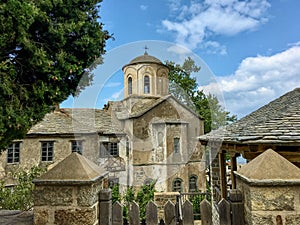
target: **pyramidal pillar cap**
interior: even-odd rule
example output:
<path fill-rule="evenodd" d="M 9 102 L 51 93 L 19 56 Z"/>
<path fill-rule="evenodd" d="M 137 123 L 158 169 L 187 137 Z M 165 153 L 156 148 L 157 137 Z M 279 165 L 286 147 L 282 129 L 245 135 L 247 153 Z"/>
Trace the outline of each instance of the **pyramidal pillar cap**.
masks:
<path fill-rule="evenodd" d="M 72 153 L 47 172 L 36 179 L 33 182 L 38 185 L 43 184 L 62 185 L 60 184 L 77 185 L 91 183 L 95 182 L 105 177 L 109 173 L 105 169 L 98 166 L 93 162 L 89 160 L 76 152 Z"/>
<path fill-rule="evenodd" d="M 300 185 L 300 169 L 285 158 L 273 150 L 272 149 L 268 149 L 248 163 L 240 168 L 239 170 L 234 172 L 236 176 L 240 178 L 246 182 L 253 185 Z"/>

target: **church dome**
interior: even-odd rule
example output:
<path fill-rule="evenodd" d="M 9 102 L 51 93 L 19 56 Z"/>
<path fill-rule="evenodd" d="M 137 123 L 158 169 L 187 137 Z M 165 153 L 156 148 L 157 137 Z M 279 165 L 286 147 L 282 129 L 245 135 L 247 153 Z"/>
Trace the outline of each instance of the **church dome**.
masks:
<path fill-rule="evenodd" d="M 155 57 L 150 55 L 146 52 L 143 55 L 139 56 L 138 56 L 130 61 L 129 63 L 124 66 L 123 67 L 123 68 L 127 66 L 135 64 L 150 63 L 154 63 L 164 65 L 159 59 Z"/>

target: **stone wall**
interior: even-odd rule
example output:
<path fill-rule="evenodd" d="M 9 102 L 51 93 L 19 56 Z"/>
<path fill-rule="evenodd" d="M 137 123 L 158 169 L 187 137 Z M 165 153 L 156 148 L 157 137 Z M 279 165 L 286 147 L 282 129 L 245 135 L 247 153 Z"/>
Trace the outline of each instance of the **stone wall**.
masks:
<path fill-rule="evenodd" d="M 104 179 L 107 174 L 103 169 L 99 167 L 91 161 L 77 153 L 72 153 L 57 165 L 34 181 L 35 185 L 34 196 L 34 225 L 50 225 L 54 224 L 61 225 L 83 225 L 99 225 L 99 216 L 101 215 L 101 211 L 99 207 L 99 196 L 100 192 L 104 187 Z"/>
<path fill-rule="evenodd" d="M 245 221 L 246 225 L 299 225 L 300 217 L 300 169 L 276 152 L 271 149 L 269 149 L 242 167 L 235 173 L 237 184 L 237 188 L 243 193 Z"/>
<path fill-rule="evenodd" d="M 271 186 L 252 186 L 237 179 L 237 183 L 238 187 L 244 194 L 245 221 L 249 225 L 279 225 L 283 224 L 292 225 L 298 225 L 300 220 L 300 185 Z"/>
<path fill-rule="evenodd" d="M 165 192 L 163 193 L 158 192 L 154 193 L 154 201 L 158 208 L 158 220 L 163 219 L 164 221 L 164 207 L 167 202 L 170 201 L 174 204 L 176 204 L 176 198 L 181 195 L 180 194 L 179 192 Z"/>
<path fill-rule="evenodd" d="M 98 214 L 99 210 L 98 195 L 102 186 L 101 180 L 91 185 L 83 185 L 85 186 L 77 185 L 60 186 L 54 185 L 49 185 L 45 186 L 41 185 L 36 185 L 34 197 L 34 225 L 67 224 L 79 225 L 83 224 L 90 225 L 98 224 Z"/>

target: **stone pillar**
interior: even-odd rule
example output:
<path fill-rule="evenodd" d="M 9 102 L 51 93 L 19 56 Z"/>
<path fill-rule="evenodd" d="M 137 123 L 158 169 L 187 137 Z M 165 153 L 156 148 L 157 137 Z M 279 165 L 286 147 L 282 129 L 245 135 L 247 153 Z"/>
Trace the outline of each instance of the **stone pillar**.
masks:
<path fill-rule="evenodd" d="M 237 180 L 237 187 L 243 194 L 245 220 L 245 224 L 252 225 L 279 225 L 283 224 L 294 225 L 298 225 L 300 220 L 300 169 L 287 160 L 283 157 L 272 150 L 267 150 L 267 151 L 258 156 L 235 173 Z"/>
<path fill-rule="evenodd" d="M 34 196 L 34 225 L 62 225 L 66 224 L 73 225 L 98 225 L 99 223 L 98 217 L 99 207 L 99 193 L 102 188 L 104 175 L 103 171 L 93 163 L 77 153 L 73 153 L 65 159 L 39 178 L 40 179 L 34 181 L 35 185 Z"/>

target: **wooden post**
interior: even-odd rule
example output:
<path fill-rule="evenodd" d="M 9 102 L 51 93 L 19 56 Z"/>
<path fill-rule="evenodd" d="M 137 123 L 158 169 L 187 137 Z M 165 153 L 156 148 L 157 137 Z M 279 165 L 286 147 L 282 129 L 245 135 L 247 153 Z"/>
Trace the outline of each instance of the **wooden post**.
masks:
<path fill-rule="evenodd" d="M 226 199 L 222 198 L 222 200 L 218 203 L 219 215 L 220 221 L 220 225 L 231 225 L 231 215 L 230 204 Z"/>
<path fill-rule="evenodd" d="M 231 164 L 231 177 L 232 185 L 232 189 L 236 189 L 236 179 L 234 173 L 234 171 L 237 171 L 237 158 L 235 154 L 234 156 L 232 156 L 230 160 Z"/>
<path fill-rule="evenodd" d="M 165 224 L 172 225 L 176 225 L 176 221 L 175 217 L 176 218 L 175 206 L 170 200 L 165 204 L 164 208 Z"/>
<path fill-rule="evenodd" d="M 231 206 L 232 221 L 232 225 L 244 225 L 244 208 L 243 197 L 241 191 L 237 190 L 238 189 L 234 189 L 229 191 L 229 198 Z"/>
<path fill-rule="evenodd" d="M 158 223 L 158 213 L 157 206 L 152 200 L 147 204 L 146 213 L 146 224 L 149 225 L 157 225 Z"/>
<path fill-rule="evenodd" d="M 104 189 L 100 191 L 99 200 L 99 225 L 112 225 L 112 199 L 111 190 L 109 189 Z"/>
<path fill-rule="evenodd" d="M 226 173 L 225 157 L 225 153 L 221 152 L 219 154 L 219 164 L 220 180 L 221 196 L 221 198 L 225 198 L 226 200 L 227 196 L 227 190 Z"/>
<path fill-rule="evenodd" d="M 135 202 L 134 202 L 130 204 L 129 211 L 128 210 L 129 218 L 129 224 L 132 225 L 140 225 L 140 212 L 138 204 Z"/>
<path fill-rule="evenodd" d="M 214 224 L 212 222 L 212 207 L 210 203 L 207 199 L 203 199 L 205 200 L 201 201 L 200 205 L 201 217 L 201 224 L 204 225 L 210 225 Z"/>
<path fill-rule="evenodd" d="M 123 207 L 118 201 L 114 203 L 112 209 L 112 225 L 123 225 Z"/>
<path fill-rule="evenodd" d="M 194 223 L 193 204 L 192 206 L 192 203 L 188 200 L 186 200 L 183 205 L 182 207 L 183 225 L 193 225 Z"/>

